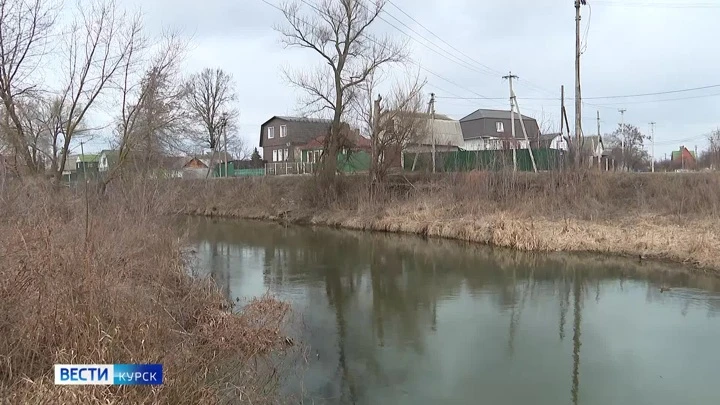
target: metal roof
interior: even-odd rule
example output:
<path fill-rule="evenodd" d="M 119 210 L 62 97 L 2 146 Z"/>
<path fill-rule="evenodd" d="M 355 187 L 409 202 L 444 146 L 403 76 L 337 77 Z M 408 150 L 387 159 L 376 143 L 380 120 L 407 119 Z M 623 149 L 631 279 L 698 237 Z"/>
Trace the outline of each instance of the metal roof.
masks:
<path fill-rule="evenodd" d="M 320 123 L 331 124 L 334 120 L 308 117 L 300 117 L 280 116 L 276 116 L 275 118 L 281 119 L 286 121 L 299 122 Z"/>
<path fill-rule="evenodd" d="M 511 111 L 507 110 L 478 109 L 476 111 L 461 119 L 460 118 L 460 122 L 477 120 L 486 118 L 491 119 L 511 119 Z M 523 115 L 523 120 L 535 120 L 533 118 Z"/>
<path fill-rule="evenodd" d="M 434 135 L 436 145 L 446 145 L 451 146 L 464 147 L 464 140 L 461 127 L 460 122 L 455 120 L 450 120 L 436 119 L 433 121 L 428 119 L 428 130 L 424 135 L 424 139 L 417 143 L 422 144 L 432 144 L 432 139 Z"/>

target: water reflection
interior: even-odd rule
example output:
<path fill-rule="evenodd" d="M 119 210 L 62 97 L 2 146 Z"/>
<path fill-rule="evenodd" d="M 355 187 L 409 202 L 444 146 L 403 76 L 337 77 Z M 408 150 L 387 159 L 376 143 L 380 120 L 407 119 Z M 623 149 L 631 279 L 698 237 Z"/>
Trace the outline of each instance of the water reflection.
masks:
<path fill-rule="evenodd" d="M 199 252 L 198 268 L 207 269 L 229 298 L 256 296 L 268 290 L 293 303 L 305 326 L 303 338 L 315 354 L 301 383 L 287 388 L 291 391 L 303 390 L 309 403 L 415 404 L 456 403 L 531 404 L 589 404 L 630 403 L 637 404 L 718 403 L 720 392 L 713 381 L 715 363 L 711 359 L 720 325 L 715 316 L 720 310 L 720 284 L 716 278 L 692 276 L 669 266 L 650 264 L 637 265 L 621 259 L 589 257 L 534 255 L 444 241 L 427 241 L 411 237 L 280 226 L 276 224 L 189 219 L 185 225 Z M 660 293 L 660 286 L 670 286 L 672 290 Z"/>

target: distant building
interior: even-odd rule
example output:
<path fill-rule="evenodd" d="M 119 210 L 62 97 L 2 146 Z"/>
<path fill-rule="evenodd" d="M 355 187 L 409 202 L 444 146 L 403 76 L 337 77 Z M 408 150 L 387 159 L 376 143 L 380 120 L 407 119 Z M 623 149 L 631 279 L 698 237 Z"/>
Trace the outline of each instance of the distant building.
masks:
<path fill-rule="evenodd" d="M 405 152 L 416 153 L 424 153 L 431 152 L 434 142 L 436 152 L 457 151 L 464 148 L 464 143 L 462 128 L 460 122 L 442 114 L 436 114 L 433 120 L 428 114 L 422 113 L 417 117 L 427 121 L 427 126 L 426 130 L 419 134 L 419 138 L 411 141 L 405 148 Z"/>
<path fill-rule="evenodd" d="M 671 160 L 672 166 L 677 168 L 681 170 L 690 169 L 697 169 L 697 157 L 694 151 L 691 151 L 684 146 L 681 146 L 678 151 L 673 151 L 671 155 Z"/>
<path fill-rule="evenodd" d="M 102 150 L 99 155 L 98 168 L 98 172 L 107 172 L 118 163 L 119 157 L 119 152 L 115 150 Z"/>
<path fill-rule="evenodd" d="M 548 134 L 541 134 L 534 139 L 536 140 L 531 139 L 531 144 L 533 148 L 537 148 L 552 149 L 568 151 L 569 149 L 569 143 L 565 136 L 564 138 L 561 133 L 550 133 Z"/>
<path fill-rule="evenodd" d="M 471 114 L 461 119 L 460 123 L 464 140 L 464 150 L 482 150 L 517 149 L 528 149 L 530 145 L 530 140 L 537 139 L 540 131 L 537 121 L 533 118 L 523 115 L 522 119 L 515 114 L 515 137 L 512 136 L 512 125 L 511 112 L 507 110 L 478 109 Z M 526 142 L 521 123 L 525 126 L 528 139 Z"/>
<path fill-rule="evenodd" d="M 77 157 L 76 162 L 76 170 L 78 175 L 82 175 L 86 177 L 95 177 L 99 172 L 99 166 L 100 154 L 82 154 Z"/>

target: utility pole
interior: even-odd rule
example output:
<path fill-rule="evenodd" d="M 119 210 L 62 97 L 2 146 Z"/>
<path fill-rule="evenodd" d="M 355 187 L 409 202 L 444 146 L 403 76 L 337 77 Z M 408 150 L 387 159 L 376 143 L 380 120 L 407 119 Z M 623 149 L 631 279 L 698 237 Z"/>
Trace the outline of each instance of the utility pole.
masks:
<path fill-rule="evenodd" d="M 564 122 L 565 110 L 564 97 L 565 99 L 564 92 L 564 85 L 561 85 L 561 105 L 560 118 L 561 126 L 560 131 L 561 137 L 563 136 Z M 569 133 L 569 129 L 568 127 L 568 131 Z"/>
<path fill-rule="evenodd" d="M 601 134 L 601 130 L 600 113 L 598 109 L 597 112 L 597 130 L 598 140 L 601 145 L 602 145 L 602 149 L 604 150 L 604 144 L 602 141 Z M 601 171 L 602 151 L 601 153 L 599 157 L 598 155 L 598 167 Z"/>
<path fill-rule="evenodd" d="M 513 72 L 509 72 L 509 75 L 503 76 L 503 79 L 507 79 L 509 81 L 510 97 L 510 104 L 511 108 L 510 112 L 511 120 L 511 131 L 512 139 L 511 144 L 512 148 L 513 164 L 514 171 L 517 171 L 517 156 L 515 142 L 516 139 L 515 134 L 515 121 L 514 117 L 515 103 L 515 98 L 513 90 L 513 79 L 517 79 L 519 77 L 511 73 Z"/>
<path fill-rule="evenodd" d="M 84 142 L 82 141 L 80 141 L 81 151 L 81 159 L 83 167 L 83 180 L 86 181 L 87 181 L 86 174 L 86 163 L 84 159 Z"/>
<path fill-rule="evenodd" d="M 581 19 L 580 12 L 580 6 L 585 4 L 587 0 L 575 0 L 576 18 L 576 40 L 575 75 L 575 110 L 576 152 L 575 161 L 576 159 L 576 167 L 579 167 L 580 159 L 580 140 L 582 132 L 582 123 L 581 119 L 582 113 L 582 103 L 580 77 L 580 58 L 581 54 L 580 33 L 580 23 Z"/>
<path fill-rule="evenodd" d="M 378 97 L 374 102 L 372 121 L 371 146 L 370 180 L 370 190 L 371 198 L 374 198 L 376 181 L 377 169 L 379 162 L 377 147 L 378 142 L 380 122 L 382 97 L 379 94 Z"/>
<path fill-rule="evenodd" d="M 225 154 L 224 158 L 225 164 L 225 178 L 229 177 L 228 168 L 228 160 L 227 137 L 227 113 L 223 112 L 221 116 L 222 128 L 223 133 L 224 137 L 224 146 Z"/>
<path fill-rule="evenodd" d="M 432 150 L 432 163 L 433 173 L 436 173 L 436 146 L 434 122 L 435 122 L 435 94 L 431 93 L 430 107 L 431 119 L 431 128 Z"/>
<path fill-rule="evenodd" d="M 655 157 L 654 153 L 655 139 L 655 127 L 656 123 L 654 122 L 650 122 L 651 128 L 651 172 L 654 173 L 655 171 Z"/>
<path fill-rule="evenodd" d="M 618 110 L 621 114 L 621 148 L 622 156 L 621 171 L 625 171 L 625 132 L 624 117 L 624 113 L 628 110 L 624 109 L 620 109 Z"/>

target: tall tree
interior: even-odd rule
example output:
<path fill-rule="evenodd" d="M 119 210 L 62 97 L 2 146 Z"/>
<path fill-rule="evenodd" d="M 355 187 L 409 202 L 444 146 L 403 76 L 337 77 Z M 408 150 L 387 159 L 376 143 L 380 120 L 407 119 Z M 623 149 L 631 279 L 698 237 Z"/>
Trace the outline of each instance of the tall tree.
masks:
<path fill-rule="evenodd" d="M 199 136 L 199 140 L 202 145 L 210 149 L 211 153 L 210 166 L 208 170 L 208 176 L 215 163 L 216 155 L 221 143 L 221 138 L 228 127 L 232 127 L 238 113 L 233 104 L 236 99 L 235 84 L 230 74 L 218 68 L 214 69 L 207 68 L 199 73 L 192 75 L 186 83 L 186 101 L 189 114 L 197 128 L 196 132 Z"/>
<path fill-rule="evenodd" d="M 148 39 L 141 35 L 121 67 L 119 85 L 121 92 L 121 109 L 116 129 L 118 138 L 118 156 L 116 165 L 110 171 L 102 185 L 103 190 L 132 159 L 144 171 L 160 160 L 165 153 L 175 148 L 179 140 L 176 135 L 183 128 L 184 114 L 181 106 L 184 87 L 178 83 L 180 62 L 185 50 L 185 42 L 176 32 L 169 32 L 164 35 L 159 47 L 149 58 L 147 54 L 151 53 Z"/>
<path fill-rule="evenodd" d="M 61 181 L 63 168 L 67 158 L 71 142 L 76 134 L 80 124 L 100 95 L 109 92 L 112 82 L 122 73 L 124 65 L 135 63 L 132 59 L 136 54 L 134 50 L 142 43 L 140 14 L 129 15 L 120 9 L 113 0 L 92 0 L 88 3 L 78 4 L 78 16 L 70 27 L 70 34 L 65 46 L 65 59 L 67 64 L 62 71 L 67 75 L 65 85 L 60 94 L 60 111 L 64 112 L 63 119 L 65 124 L 62 132 L 64 140 L 62 145 L 60 161 L 54 175 L 57 182 Z"/>
<path fill-rule="evenodd" d="M 610 149 L 613 159 L 617 162 L 624 162 L 625 166 L 628 170 L 638 171 L 647 169 L 650 165 L 650 158 L 643 141 L 650 138 L 646 135 L 642 134 L 637 127 L 629 124 L 624 124 L 624 128 L 619 124 L 617 129 L 611 135 L 606 135 L 603 139 L 605 147 Z"/>
<path fill-rule="evenodd" d="M 51 0 L 0 0 L 0 96 L 6 117 L 3 135 L 7 144 L 11 145 L 17 158 L 21 158 L 30 173 L 38 171 L 37 160 L 33 158 L 33 149 L 28 144 L 27 121 L 24 122 L 18 109 L 23 97 L 37 96 L 38 79 L 32 75 L 40 64 L 47 51 L 47 41 L 51 34 L 59 6 Z"/>
<path fill-rule="evenodd" d="M 720 129 L 715 129 L 712 133 L 708 135 L 708 140 L 709 144 L 707 149 L 701 153 L 700 159 L 700 163 L 703 167 L 707 168 L 711 168 L 716 170 L 720 168 Z"/>
<path fill-rule="evenodd" d="M 288 80 L 306 93 L 304 110 L 318 112 L 326 111 L 332 114 L 332 123 L 329 136 L 327 136 L 320 174 L 324 184 L 333 188 L 337 167 L 337 154 L 344 143 L 342 127 L 343 116 L 358 94 L 361 85 L 383 65 L 404 62 L 407 58 L 406 48 L 385 37 L 374 36 L 370 31 L 386 4 L 386 0 L 303 0 L 284 4 L 281 8 L 287 23 L 277 29 L 281 34 L 285 47 L 295 47 L 312 50 L 324 64 L 316 69 L 286 72 Z"/>

